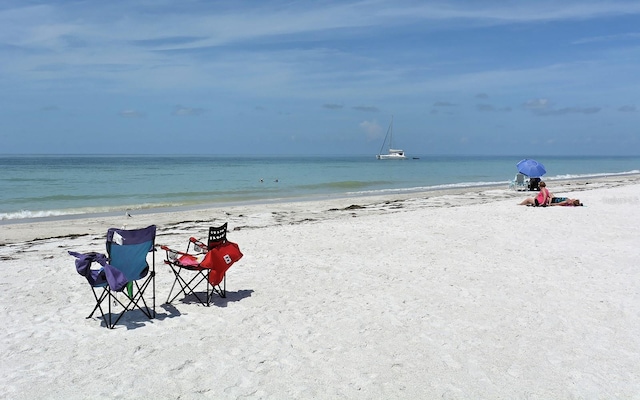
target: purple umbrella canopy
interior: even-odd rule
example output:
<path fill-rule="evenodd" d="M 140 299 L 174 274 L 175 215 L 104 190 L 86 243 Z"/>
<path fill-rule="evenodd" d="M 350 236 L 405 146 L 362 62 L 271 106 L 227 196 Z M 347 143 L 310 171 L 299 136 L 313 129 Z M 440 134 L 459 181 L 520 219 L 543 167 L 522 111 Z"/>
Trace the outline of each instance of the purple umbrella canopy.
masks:
<path fill-rule="evenodd" d="M 540 163 L 535 160 L 531 159 L 524 159 L 519 162 L 516 165 L 519 172 L 529 177 L 540 177 L 546 174 L 546 170 L 543 164 Z"/>

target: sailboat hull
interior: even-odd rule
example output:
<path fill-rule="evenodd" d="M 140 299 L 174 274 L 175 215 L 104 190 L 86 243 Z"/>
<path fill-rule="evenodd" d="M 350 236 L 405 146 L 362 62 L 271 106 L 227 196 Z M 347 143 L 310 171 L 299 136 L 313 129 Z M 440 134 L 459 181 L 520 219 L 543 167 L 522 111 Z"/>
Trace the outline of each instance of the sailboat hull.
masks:
<path fill-rule="evenodd" d="M 390 151 L 389 154 L 380 154 L 376 155 L 376 158 L 380 160 L 385 160 L 390 159 L 399 160 L 406 159 L 406 156 L 405 156 L 403 151 L 399 151 L 395 152 Z"/>
<path fill-rule="evenodd" d="M 379 160 L 403 160 L 406 158 L 404 154 L 404 150 L 394 149 L 389 149 L 389 153 L 385 154 L 377 154 L 376 157 Z"/>

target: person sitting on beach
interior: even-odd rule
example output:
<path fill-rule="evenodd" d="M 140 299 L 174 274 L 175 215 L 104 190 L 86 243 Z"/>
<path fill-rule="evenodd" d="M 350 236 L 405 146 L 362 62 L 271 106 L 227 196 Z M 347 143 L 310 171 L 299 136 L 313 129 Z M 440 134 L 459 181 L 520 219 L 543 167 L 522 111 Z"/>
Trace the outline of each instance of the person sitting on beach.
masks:
<path fill-rule="evenodd" d="M 551 198 L 548 189 L 546 189 L 546 184 L 543 180 L 539 184 L 539 194 L 535 197 L 530 197 L 522 201 L 519 205 L 540 206 L 544 207 L 550 204 Z"/>
<path fill-rule="evenodd" d="M 583 206 L 579 199 L 564 198 L 564 200 L 550 203 L 551 206 Z"/>

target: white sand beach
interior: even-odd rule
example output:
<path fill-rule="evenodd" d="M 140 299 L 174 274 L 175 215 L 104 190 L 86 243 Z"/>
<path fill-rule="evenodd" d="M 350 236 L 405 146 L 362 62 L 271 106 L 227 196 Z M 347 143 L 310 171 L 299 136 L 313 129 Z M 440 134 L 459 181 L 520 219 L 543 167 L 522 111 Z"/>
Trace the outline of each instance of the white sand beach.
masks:
<path fill-rule="evenodd" d="M 529 207 L 516 205 L 530 192 L 514 192 L 502 187 L 291 203 L 279 203 L 133 216 L 8 224 L 0 226 L 1 300 L 1 397 L 9 399 L 194 399 L 199 398 L 332 399 L 639 399 L 640 391 L 640 175 L 632 175 L 547 183 L 555 195 L 579 198 L 586 207 Z M 164 305 L 173 278 L 163 261 L 164 252 L 156 253 L 156 319 L 150 321 L 137 312 L 129 312 L 113 331 L 106 328 L 99 317 L 86 319 L 95 302 L 86 280 L 75 272 L 74 260 L 66 251 L 104 251 L 105 232 L 109 227 L 158 225 L 157 243 L 184 250 L 189 236 L 205 236 L 209 226 L 229 222 L 229 239 L 239 244 L 245 256 L 227 274 L 227 298 L 215 298 L 211 307 L 180 301 Z"/>

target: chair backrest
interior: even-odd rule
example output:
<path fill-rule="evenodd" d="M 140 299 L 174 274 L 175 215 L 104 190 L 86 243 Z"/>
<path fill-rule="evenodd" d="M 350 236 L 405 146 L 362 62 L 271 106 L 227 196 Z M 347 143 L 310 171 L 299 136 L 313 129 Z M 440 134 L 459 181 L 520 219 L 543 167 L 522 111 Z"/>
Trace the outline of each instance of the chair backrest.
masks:
<path fill-rule="evenodd" d="M 218 227 L 209 227 L 208 244 L 208 248 L 211 249 L 221 244 L 226 242 L 227 227 L 227 223 L 225 223 Z"/>
<path fill-rule="evenodd" d="M 524 185 L 525 179 L 525 175 L 520 173 L 519 172 L 516 176 L 516 183 L 519 184 Z"/>
<path fill-rule="evenodd" d="M 139 279 L 147 275 L 149 266 L 146 260 L 148 253 L 153 251 L 156 233 L 156 225 L 148 226 L 150 227 L 134 230 L 127 230 L 114 228 L 110 228 L 107 233 L 107 238 L 106 247 L 109 258 L 109 263 L 123 273 L 129 282 Z"/>

